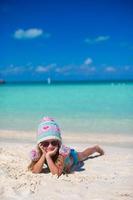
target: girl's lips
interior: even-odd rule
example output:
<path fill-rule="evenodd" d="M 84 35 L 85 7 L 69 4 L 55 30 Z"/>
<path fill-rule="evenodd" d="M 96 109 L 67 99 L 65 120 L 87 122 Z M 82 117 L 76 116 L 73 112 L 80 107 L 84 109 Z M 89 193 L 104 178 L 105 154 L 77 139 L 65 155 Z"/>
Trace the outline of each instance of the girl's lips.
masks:
<path fill-rule="evenodd" d="M 47 152 L 55 150 L 52 148 L 52 149 L 48 149 L 46 150 Z"/>

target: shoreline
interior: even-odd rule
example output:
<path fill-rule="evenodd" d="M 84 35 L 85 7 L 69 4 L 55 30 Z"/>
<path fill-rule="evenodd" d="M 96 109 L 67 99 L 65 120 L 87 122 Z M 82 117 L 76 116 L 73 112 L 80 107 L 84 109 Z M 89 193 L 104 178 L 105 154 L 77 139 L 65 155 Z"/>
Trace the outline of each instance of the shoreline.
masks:
<path fill-rule="evenodd" d="M 70 144 L 72 143 L 77 144 L 93 144 L 106 145 L 120 147 L 133 148 L 133 137 L 132 135 L 116 134 L 114 133 L 110 134 L 86 133 L 82 134 L 82 135 L 78 133 L 77 134 L 73 133 L 62 133 L 63 143 Z M 32 131 L 32 132 L 9 130 L 0 130 L 0 142 L 17 143 L 23 143 L 36 144 L 36 133 Z"/>

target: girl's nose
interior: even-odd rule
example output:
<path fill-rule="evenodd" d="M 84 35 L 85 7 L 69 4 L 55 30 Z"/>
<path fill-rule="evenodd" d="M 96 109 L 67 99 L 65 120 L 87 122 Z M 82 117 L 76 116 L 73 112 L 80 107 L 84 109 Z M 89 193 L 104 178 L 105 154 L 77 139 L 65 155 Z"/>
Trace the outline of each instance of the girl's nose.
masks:
<path fill-rule="evenodd" d="M 49 143 L 48 150 L 54 150 L 54 147 L 50 144 Z"/>
<path fill-rule="evenodd" d="M 54 147 L 52 146 L 50 142 L 49 147 L 52 148 Z"/>

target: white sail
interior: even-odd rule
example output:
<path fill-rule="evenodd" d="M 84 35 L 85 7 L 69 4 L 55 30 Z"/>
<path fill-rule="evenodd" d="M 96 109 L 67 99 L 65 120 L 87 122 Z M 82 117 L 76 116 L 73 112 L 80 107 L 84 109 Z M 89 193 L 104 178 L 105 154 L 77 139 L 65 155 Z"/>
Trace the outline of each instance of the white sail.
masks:
<path fill-rule="evenodd" d="M 51 78 L 48 78 L 47 81 L 48 84 L 51 84 Z"/>

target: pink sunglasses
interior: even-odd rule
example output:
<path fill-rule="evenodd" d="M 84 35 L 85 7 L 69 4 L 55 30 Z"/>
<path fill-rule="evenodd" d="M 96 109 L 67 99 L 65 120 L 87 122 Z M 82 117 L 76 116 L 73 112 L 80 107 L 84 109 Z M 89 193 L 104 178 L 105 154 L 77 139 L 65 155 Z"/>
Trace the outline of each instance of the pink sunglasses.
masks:
<path fill-rule="evenodd" d="M 48 147 L 50 144 L 55 147 L 59 145 L 59 142 L 56 140 L 52 140 L 54 141 L 49 141 L 51 142 L 47 141 L 41 142 L 41 145 L 44 147 Z"/>

